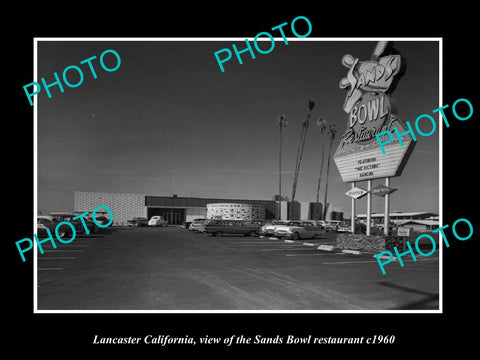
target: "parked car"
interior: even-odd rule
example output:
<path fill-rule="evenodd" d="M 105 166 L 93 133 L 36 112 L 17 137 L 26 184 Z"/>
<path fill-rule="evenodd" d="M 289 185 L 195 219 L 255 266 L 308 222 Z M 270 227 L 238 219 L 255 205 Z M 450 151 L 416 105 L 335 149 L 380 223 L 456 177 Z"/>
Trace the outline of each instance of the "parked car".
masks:
<path fill-rule="evenodd" d="M 274 228 L 274 236 L 280 238 L 287 238 L 295 240 L 302 239 L 312 239 L 322 234 L 324 230 L 323 230 L 322 226 L 318 225 L 312 222 L 298 221 L 291 221 L 284 225 L 276 225 Z"/>
<path fill-rule="evenodd" d="M 382 223 L 375 223 L 373 220 L 371 223 L 370 234 L 373 235 L 384 235 L 384 224 Z M 358 235 L 358 233 L 366 234 L 366 223 L 364 222 L 359 222 L 355 224 L 355 231 Z M 391 222 L 389 225 L 389 234 L 391 235 L 397 227 L 395 223 Z M 348 231 L 351 232 L 351 230 Z"/>
<path fill-rule="evenodd" d="M 58 223 L 52 216 L 37 216 L 37 231 L 36 233 L 39 239 L 45 238 L 49 236 L 47 229 L 49 230 L 53 237 L 55 237 L 55 229 Z M 70 227 L 66 225 L 59 227 L 58 232 L 59 236 L 63 238 L 67 233 L 73 233 Z"/>
<path fill-rule="evenodd" d="M 209 220 L 205 218 L 195 218 L 191 223 L 188 228 L 191 231 L 195 231 L 204 232 L 205 228 L 205 221 Z"/>
<path fill-rule="evenodd" d="M 144 217 L 134 217 L 133 219 L 129 220 L 127 220 L 127 225 L 130 227 L 134 226 L 139 227 L 143 227 L 147 226 L 148 222 L 148 219 Z"/>
<path fill-rule="evenodd" d="M 192 222 L 190 221 L 183 221 L 182 223 L 182 227 L 188 230 L 190 225 Z"/>
<path fill-rule="evenodd" d="M 99 228 L 90 216 L 82 217 L 85 224 L 89 231 L 89 233 L 93 233 L 97 231 Z M 82 221 L 80 218 L 73 221 L 73 222 L 76 228 L 77 228 L 77 223 L 79 223 L 82 227 L 82 233 L 86 233 L 85 229 L 82 223 Z M 78 216 L 79 214 L 75 215 Z"/>
<path fill-rule="evenodd" d="M 57 223 L 63 222 L 67 222 L 71 223 L 74 227 L 77 234 L 86 234 L 85 228 L 80 218 L 73 220 L 74 217 L 81 215 L 76 213 L 62 212 L 52 212 L 50 215 L 52 216 L 52 220 Z M 98 229 L 93 222 L 88 219 L 84 217 L 85 223 L 90 233 L 94 232 Z M 70 226 L 64 225 L 59 228 L 66 231 L 66 235 L 72 233 Z"/>
<path fill-rule="evenodd" d="M 223 236 L 223 234 L 240 234 L 246 236 L 258 236 L 260 228 L 260 224 L 256 223 L 253 223 L 241 220 L 210 220 L 205 226 L 205 232 L 213 236 Z"/>
<path fill-rule="evenodd" d="M 340 223 L 340 221 L 332 220 L 319 220 L 318 222 L 320 223 L 327 232 L 332 231 L 337 231 Z"/>
<path fill-rule="evenodd" d="M 383 233 L 384 231 L 384 224 L 383 222 L 381 223 L 375 224 L 374 227 L 379 233 Z M 397 229 L 397 225 L 395 223 L 391 222 L 389 224 L 389 233 L 391 233 L 395 230 Z"/>
<path fill-rule="evenodd" d="M 344 233 L 351 232 L 351 225 L 349 223 L 343 222 L 339 224 L 337 228 L 337 232 L 342 232 Z"/>
<path fill-rule="evenodd" d="M 280 220 L 270 220 L 272 221 L 265 222 L 261 227 L 259 230 L 259 235 L 262 236 L 266 236 L 268 237 L 273 236 L 275 226 L 278 225 L 284 225 L 288 223 L 288 221 Z"/>
<path fill-rule="evenodd" d="M 157 215 L 153 216 L 151 218 L 148 222 L 148 226 L 156 226 L 167 227 L 168 225 L 167 221 L 161 216 Z"/>
<path fill-rule="evenodd" d="M 103 215 L 96 215 L 95 218 L 96 222 L 100 224 L 105 227 L 107 224 L 111 225 L 110 223 L 110 219 Z"/>

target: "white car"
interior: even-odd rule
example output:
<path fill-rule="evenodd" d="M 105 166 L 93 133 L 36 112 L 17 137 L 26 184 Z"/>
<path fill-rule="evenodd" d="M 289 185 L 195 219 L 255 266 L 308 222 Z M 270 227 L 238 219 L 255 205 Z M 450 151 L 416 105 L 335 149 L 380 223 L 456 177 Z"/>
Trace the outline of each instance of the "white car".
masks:
<path fill-rule="evenodd" d="M 191 231 L 195 231 L 204 232 L 205 230 L 205 222 L 209 220 L 208 219 L 202 218 L 196 218 L 198 219 L 194 219 L 192 223 L 189 226 L 189 230 Z"/>
<path fill-rule="evenodd" d="M 278 220 L 273 220 L 268 222 L 267 222 L 260 228 L 259 235 L 262 236 L 268 236 L 266 237 L 273 236 L 275 226 L 279 225 L 283 225 L 287 224 L 288 221 Z"/>
<path fill-rule="evenodd" d="M 346 233 L 351 232 L 351 225 L 350 225 L 346 223 L 341 223 L 338 225 L 337 232 L 339 232 Z"/>
<path fill-rule="evenodd" d="M 322 227 L 323 226 L 326 231 L 337 231 L 339 226 L 339 221 L 320 220 L 319 221 L 318 221 Z"/>
<path fill-rule="evenodd" d="M 166 227 L 168 226 L 168 222 L 161 216 L 152 216 L 150 220 L 148 222 L 148 226 L 157 226 Z"/>
<path fill-rule="evenodd" d="M 274 228 L 274 236 L 280 238 L 286 238 L 295 240 L 302 239 L 311 239 L 315 238 L 323 233 L 323 230 L 321 226 L 316 226 L 313 222 L 291 221 L 284 225 L 276 225 Z"/>

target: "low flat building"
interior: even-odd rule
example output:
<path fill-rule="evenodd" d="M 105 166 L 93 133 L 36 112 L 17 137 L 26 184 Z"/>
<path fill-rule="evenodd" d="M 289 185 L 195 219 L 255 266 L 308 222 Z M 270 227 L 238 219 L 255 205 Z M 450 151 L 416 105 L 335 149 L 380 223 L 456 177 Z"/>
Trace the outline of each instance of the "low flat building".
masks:
<path fill-rule="evenodd" d="M 398 224 L 402 221 L 409 220 L 423 220 L 434 217 L 439 215 L 431 212 L 402 212 L 396 211 L 398 212 L 390 212 L 390 219 L 393 223 Z M 371 216 L 372 219 L 377 222 L 380 222 L 384 220 L 384 213 L 372 213 Z M 357 214 L 356 218 L 361 221 L 366 221 L 366 214 Z"/>
<path fill-rule="evenodd" d="M 207 218 L 212 219 L 236 219 L 250 221 L 265 221 L 265 206 L 260 204 L 232 203 L 208 203 L 207 206 Z"/>
<path fill-rule="evenodd" d="M 431 219 L 427 219 L 425 220 L 398 220 L 397 224 L 399 228 L 400 227 L 410 228 L 414 231 L 419 232 L 430 232 L 435 229 L 439 228 L 439 221 L 437 220 Z"/>
<path fill-rule="evenodd" d="M 74 191 L 74 208 L 75 212 L 81 212 L 90 211 L 100 205 L 109 207 L 113 213 L 115 225 L 126 225 L 127 221 L 135 217 L 145 217 L 149 219 L 155 215 L 160 215 L 172 225 L 180 225 L 185 221 L 191 221 L 196 218 L 207 218 L 207 205 L 215 203 L 225 203 L 248 204 L 262 207 L 265 219 L 274 219 L 276 215 L 277 203 L 272 200 L 250 200 L 184 197 L 173 196 L 169 197 L 165 196 L 153 196 L 141 194 L 118 193 L 90 192 Z"/>
<path fill-rule="evenodd" d="M 98 206 L 106 206 L 110 208 L 114 216 L 113 225 L 126 225 L 128 220 L 138 217 L 145 217 L 149 219 L 155 215 L 160 215 L 172 225 L 180 225 L 185 221 L 193 221 L 193 219 L 220 216 L 220 214 L 214 214 L 215 211 L 225 213 L 228 207 L 228 216 L 240 216 L 244 212 L 246 216 L 261 220 L 277 219 L 279 201 L 269 200 L 253 200 L 208 198 L 169 196 L 154 196 L 142 194 L 74 191 L 74 211 L 79 213 L 90 212 Z M 316 212 L 321 213 L 323 207 L 323 203 L 307 202 L 296 202 L 293 206 L 292 220 L 310 220 L 316 218 Z M 288 211 L 292 204 L 282 201 L 280 205 L 280 219 L 288 219 Z M 218 206 L 216 208 L 212 206 L 209 215 L 208 210 L 208 204 L 216 205 L 227 204 L 227 207 Z M 330 210 L 326 218 L 330 220 Z M 248 216 L 247 208 L 252 210 Z M 236 209 L 241 212 L 236 214 Z"/>

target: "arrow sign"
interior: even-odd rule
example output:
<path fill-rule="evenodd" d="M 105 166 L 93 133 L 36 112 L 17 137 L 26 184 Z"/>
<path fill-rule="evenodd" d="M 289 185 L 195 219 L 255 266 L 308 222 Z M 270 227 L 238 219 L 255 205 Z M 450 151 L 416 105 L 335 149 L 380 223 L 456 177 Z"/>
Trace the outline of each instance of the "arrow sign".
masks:
<path fill-rule="evenodd" d="M 398 189 L 391 188 L 384 185 L 379 184 L 374 188 L 371 191 L 372 194 L 375 195 L 382 197 L 393 192 L 397 190 Z"/>
<path fill-rule="evenodd" d="M 360 198 L 366 194 L 367 194 L 367 191 L 363 189 L 356 187 L 353 188 L 345 193 L 346 195 L 356 199 Z"/>

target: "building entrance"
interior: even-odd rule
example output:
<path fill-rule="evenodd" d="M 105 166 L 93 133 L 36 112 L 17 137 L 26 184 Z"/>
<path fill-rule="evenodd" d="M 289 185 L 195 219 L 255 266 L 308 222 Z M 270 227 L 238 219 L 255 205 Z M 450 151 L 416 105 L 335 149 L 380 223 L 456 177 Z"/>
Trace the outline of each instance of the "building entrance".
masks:
<path fill-rule="evenodd" d="M 186 218 L 185 213 L 185 209 L 179 208 L 161 208 L 147 207 L 147 215 L 148 219 L 155 215 L 161 216 L 166 220 L 167 220 L 169 225 L 181 225 Z"/>

